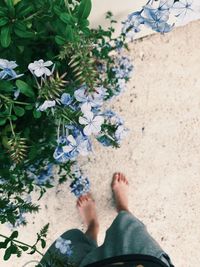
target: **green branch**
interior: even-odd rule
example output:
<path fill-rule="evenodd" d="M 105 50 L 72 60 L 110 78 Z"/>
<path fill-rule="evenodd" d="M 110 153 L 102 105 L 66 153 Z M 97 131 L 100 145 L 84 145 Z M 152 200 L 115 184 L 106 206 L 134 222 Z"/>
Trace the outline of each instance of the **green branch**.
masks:
<path fill-rule="evenodd" d="M 42 256 L 44 256 L 44 254 L 39 251 L 36 247 L 34 248 L 32 248 L 34 247 L 30 245 L 18 240 L 14 239 L 12 239 L 12 242 L 18 243 L 18 244 L 31 248 L 29 249 L 33 249 L 36 251 L 34 252 L 36 252 Z M 4 239 L 8 239 L 10 238 L 4 235 L 0 234 L 0 237 L 3 237 Z"/>

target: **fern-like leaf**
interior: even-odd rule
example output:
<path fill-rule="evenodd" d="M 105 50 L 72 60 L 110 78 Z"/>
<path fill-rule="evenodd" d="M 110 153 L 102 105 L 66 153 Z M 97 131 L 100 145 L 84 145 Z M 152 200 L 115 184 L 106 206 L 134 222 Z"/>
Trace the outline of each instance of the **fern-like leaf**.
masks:
<path fill-rule="evenodd" d="M 61 77 L 57 72 L 55 77 L 51 76 L 50 76 L 48 80 L 46 80 L 44 84 L 39 93 L 39 98 L 44 98 L 47 100 L 53 100 L 57 98 L 60 98 L 60 96 L 64 90 L 66 84 L 69 83 L 63 78 L 67 75 L 66 74 L 65 72 Z"/>
<path fill-rule="evenodd" d="M 19 134 L 16 135 L 8 141 L 9 150 L 10 156 L 13 161 L 18 164 L 18 163 L 22 162 L 22 160 L 26 157 L 28 145 L 27 147 L 26 142 L 26 138 L 21 138 Z"/>
<path fill-rule="evenodd" d="M 69 65 L 71 69 L 74 76 L 74 78 L 78 84 L 87 84 L 91 89 L 94 87 L 98 77 L 98 73 L 96 69 L 95 62 L 95 61 L 93 57 L 89 51 L 85 52 L 84 51 L 81 53 L 75 54 L 71 56 L 71 61 L 70 59 Z"/>

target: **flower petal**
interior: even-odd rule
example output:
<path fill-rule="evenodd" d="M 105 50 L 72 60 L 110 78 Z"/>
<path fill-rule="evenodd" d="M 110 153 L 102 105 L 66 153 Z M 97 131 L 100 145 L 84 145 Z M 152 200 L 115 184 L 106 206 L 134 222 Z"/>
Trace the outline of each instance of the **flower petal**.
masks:
<path fill-rule="evenodd" d="M 79 116 L 79 123 L 85 125 L 89 124 L 88 123 L 88 122 L 87 118 L 81 116 L 80 118 Z"/>
<path fill-rule="evenodd" d="M 44 64 L 45 67 L 48 67 L 52 65 L 54 63 L 51 61 L 46 61 Z"/>
<path fill-rule="evenodd" d="M 90 136 L 93 132 L 94 127 L 92 127 L 94 126 L 90 124 L 90 125 L 85 126 L 83 130 L 83 131 L 86 136 Z"/>
<path fill-rule="evenodd" d="M 37 70 L 36 68 L 34 72 L 37 77 L 41 77 L 44 73 L 44 69 L 42 68 L 37 68 Z"/>

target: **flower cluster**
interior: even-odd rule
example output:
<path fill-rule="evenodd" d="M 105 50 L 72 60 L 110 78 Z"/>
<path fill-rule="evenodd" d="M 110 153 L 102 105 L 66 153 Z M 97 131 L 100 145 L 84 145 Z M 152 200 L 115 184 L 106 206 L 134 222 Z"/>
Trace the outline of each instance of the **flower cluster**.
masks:
<path fill-rule="evenodd" d="M 115 59 L 114 68 L 113 66 L 112 70 L 116 79 L 116 83 L 115 90 L 113 90 L 115 95 L 117 95 L 122 92 L 123 92 L 126 87 L 126 84 L 132 75 L 133 71 L 133 65 L 129 57 L 122 55 L 120 54 L 122 53 L 118 53 L 118 55 Z"/>
<path fill-rule="evenodd" d="M 41 164 L 41 162 L 40 161 L 36 161 L 33 166 L 31 164 L 27 170 L 28 177 L 35 182 L 36 185 L 40 185 L 51 184 L 53 175 L 53 164 L 46 161 L 43 164 L 43 166 L 41 170 L 39 167 Z"/>
<path fill-rule="evenodd" d="M 123 22 L 123 26 L 122 30 L 123 34 L 127 37 L 132 39 L 136 35 L 134 34 L 141 30 L 141 25 L 144 25 L 148 27 L 157 32 L 164 33 L 171 31 L 174 25 L 174 18 L 180 18 L 184 19 L 188 14 L 193 11 L 193 3 L 196 1 L 188 0 L 182 0 L 178 1 L 170 0 L 162 0 L 158 1 L 154 0 L 150 0 L 141 10 L 133 13 L 128 16 L 127 20 Z"/>
<path fill-rule="evenodd" d="M 60 237 L 56 240 L 55 246 L 57 250 L 58 249 L 60 252 L 62 254 L 67 255 L 65 256 L 69 257 L 71 256 L 73 252 L 72 248 L 72 244 L 71 240 L 65 240 L 64 238 Z"/>
<path fill-rule="evenodd" d="M 97 139 L 102 145 L 107 146 L 114 146 L 118 147 L 121 143 L 121 142 L 126 135 L 128 131 L 128 129 L 124 126 L 124 122 L 122 118 L 121 118 L 115 113 L 111 110 L 108 110 L 104 112 L 103 115 L 105 118 L 105 123 L 103 128 L 102 131 L 97 138 Z"/>
<path fill-rule="evenodd" d="M 81 197 L 79 196 L 83 195 L 87 194 L 90 190 L 90 183 L 87 177 L 85 177 L 82 175 L 80 176 L 75 178 L 75 180 L 71 183 L 70 188 L 71 188 L 71 192 L 77 197 Z"/>

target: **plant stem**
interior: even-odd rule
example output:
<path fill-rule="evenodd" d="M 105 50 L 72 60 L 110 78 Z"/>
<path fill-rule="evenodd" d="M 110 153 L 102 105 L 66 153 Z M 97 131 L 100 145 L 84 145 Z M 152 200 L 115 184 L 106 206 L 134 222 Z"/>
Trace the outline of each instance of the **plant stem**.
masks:
<path fill-rule="evenodd" d="M 59 120 L 57 131 L 57 140 L 59 140 L 60 134 L 60 129 L 61 121 L 61 117 Z"/>
<path fill-rule="evenodd" d="M 9 119 L 8 117 L 10 124 L 12 133 L 15 138 L 15 133 L 13 127 L 12 120 L 10 118 L 12 111 L 12 103 L 10 106 Z"/>
<path fill-rule="evenodd" d="M 1 94 L 0 93 L 0 98 L 2 98 L 6 100 L 11 103 L 18 104 L 26 105 L 30 105 L 30 103 L 23 102 L 17 101 L 13 101 L 15 100 L 10 99 L 7 97 Z"/>
<path fill-rule="evenodd" d="M 24 19 L 23 21 L 26 21 L 33 18 L 35 16 L 43 12 L 43 10 L 39 10 L 41 11 L 38 11 L 35 13 Z"/>
<path fill-rule="evenodd" d="M 14 239 L 12 241 L 19 244 L 26 246 L 32 249 L 33 247 L 30 245 L 18 240 Z M 42 256 L 44 256 L 44 254 L 39 251 L 39 249 L 38 251 L 36 247 L 35 250 L 35 251 Z M 0 233 L 0 237 L 2 237 L 6 239 L 10 237 L 5 236 L 1 234 Z"/>
<path fill-rule="evenodd" d="M 68 0 L 65 0 L 65 4 L 70 15 L 71 15 L 71 12 L 69 6 Z"/>

